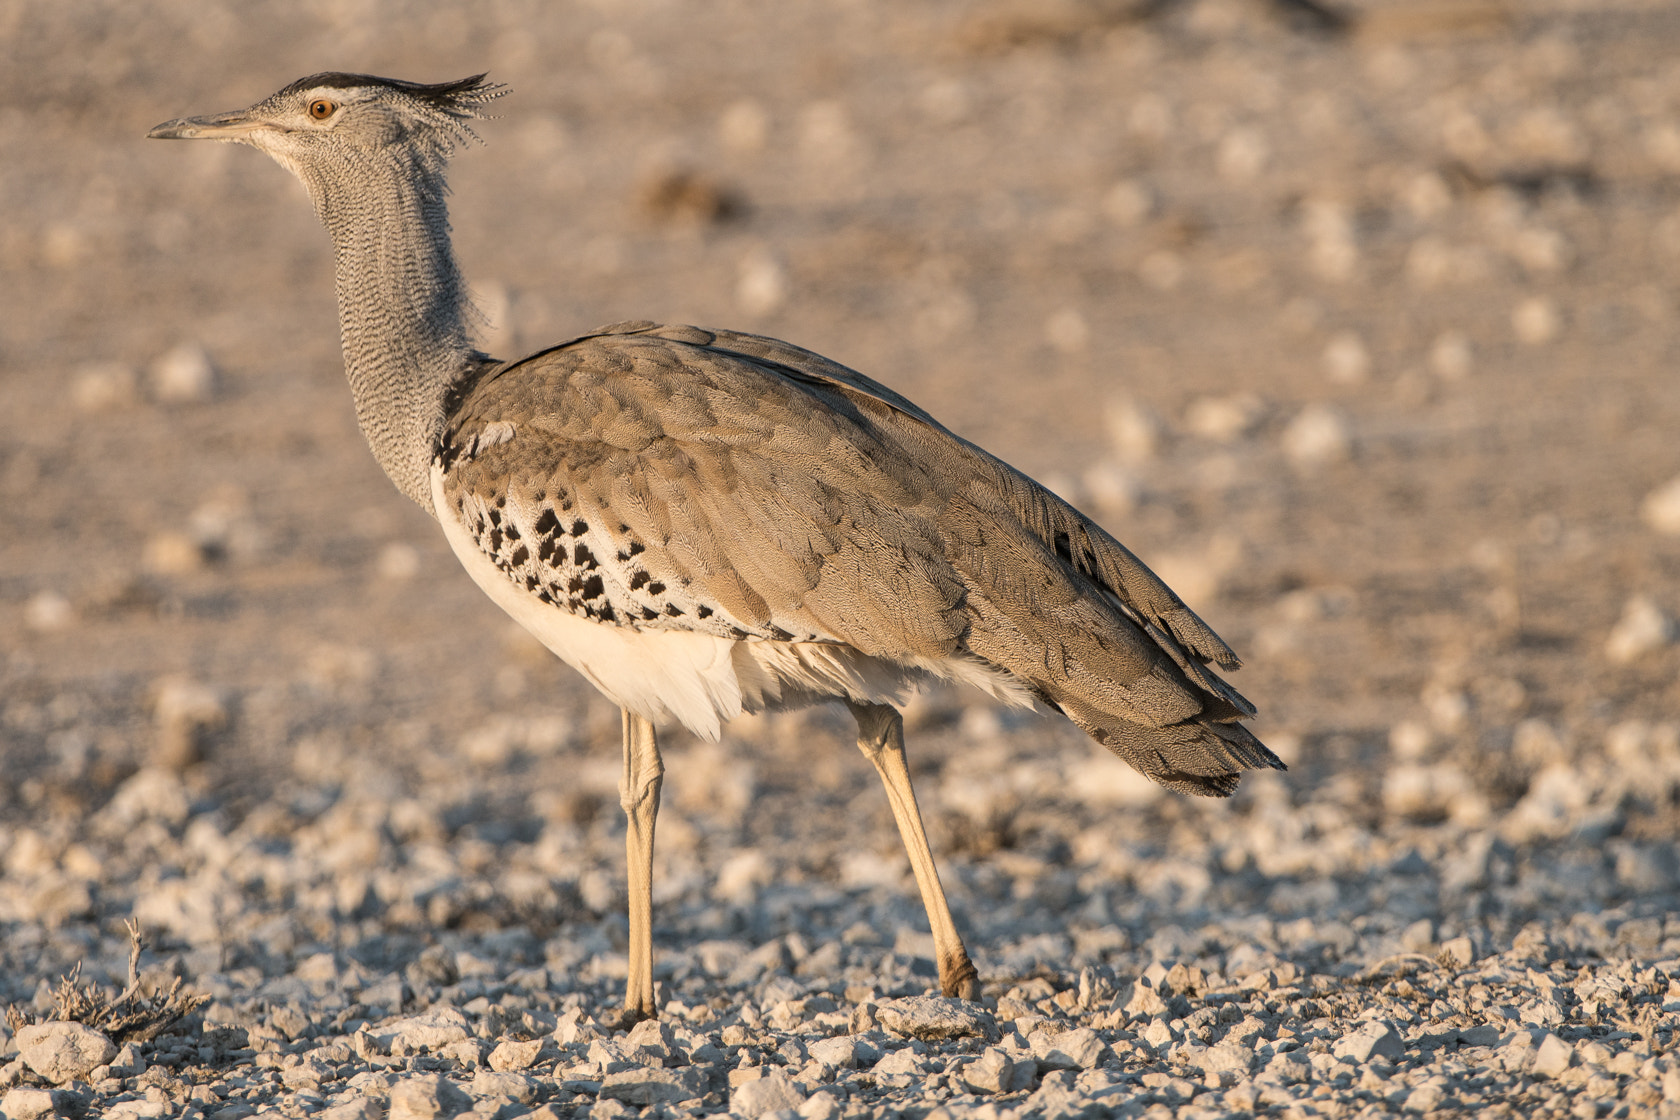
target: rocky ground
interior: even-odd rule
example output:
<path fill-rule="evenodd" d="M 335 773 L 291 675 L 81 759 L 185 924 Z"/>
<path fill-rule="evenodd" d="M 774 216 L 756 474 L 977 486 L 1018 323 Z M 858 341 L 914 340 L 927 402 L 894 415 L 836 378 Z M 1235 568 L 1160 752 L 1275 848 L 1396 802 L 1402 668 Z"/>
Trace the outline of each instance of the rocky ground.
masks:
<path fill-rule="evenodd" d="M 1668 1116 L 1680 1112 L 1680 466 L 1675 294 L 1680 277 L 1680 9 L 1659 2 L 1183 0 L 664 4 L 86 2 L 0 8 L 0 972 L 0 1113 L 116 1116 L 767 1115 L 829 1116 L 1310 1115 Z M 1000 711 L 974 694 L 933 691 L 907 712 L 912 763 L 946 885 L 986 986 L 982 1005 L 936 1001 L 926 925 L 881 792 L 838 711 L 739 720 L 715 746 L 672 733 L 656 870 L 656 968 L 665 1015 L 626 1034 L 605 1026 L 625 976 L 616 712 L 504 620 L 459 571 L 432 523 L 391 489 L 358 439 L 338 362 L 328 245 L 291 178 L 249 150 L 140 140 L 159 120 L 245 105 L 298 76 L 327 68 L 439 81 L 484 69 L 514 87 L 454 175 L 457 246 L 504 356 L 624 317 L 738 326 L 792 339 L 870 373 L 1089 509 L 1173 584 L 1247 659 L 1237 679 L 1290 772 L 1251 776 L 1231 802 L 1188 801 L 1151 788 L 1063 722 Z M 204 1003 L 151 1040 L 123 1015 L 170 998 Z M 151 939 L 128 998 L 131 918 Z"/>

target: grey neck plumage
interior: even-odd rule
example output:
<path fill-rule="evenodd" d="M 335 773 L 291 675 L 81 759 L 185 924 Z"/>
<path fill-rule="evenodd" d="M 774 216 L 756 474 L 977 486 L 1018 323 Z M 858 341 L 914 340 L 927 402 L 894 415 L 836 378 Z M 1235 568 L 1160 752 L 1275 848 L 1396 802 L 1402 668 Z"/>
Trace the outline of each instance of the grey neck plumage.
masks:
<path fill-rule="evenodd" d="M 303 181 L 333 242 L 344 361 L 359 425 L 379 464 L 402 492 L 431 512 L 430 466 L 452 386 L 488 359 L 472 345 L 469 298 L 451 249 L 443 169 L 448 150 L 441 147 L 351 151 L 328 165 L 293 168 Z"/>

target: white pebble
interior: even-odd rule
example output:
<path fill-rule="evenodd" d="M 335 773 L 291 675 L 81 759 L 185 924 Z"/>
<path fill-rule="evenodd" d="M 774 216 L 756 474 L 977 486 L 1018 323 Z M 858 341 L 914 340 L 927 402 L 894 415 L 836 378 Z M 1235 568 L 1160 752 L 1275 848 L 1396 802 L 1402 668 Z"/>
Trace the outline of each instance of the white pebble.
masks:
<path fill-rule="evenodd" d="M 1216 157 L 1219 174 L 1225 179 L 1239 183 L 1251 181 L 1265 168 L 1270 156 L 1270 148 L 1265 138 L 1258 130 L 1248 127 L 1232 128 L 1221 140 Z"/>
<path fill-rule="evenodd" d="M 1642 502 L 1639 513 L 1648 527 L 1661 534 L 1680 536 L 1680 475 L 1649 493 Z"/>
<path fill-rule="evenodd" d="M 1119 226 L 1127 228 L 1136 226 L 1148 218 L 1155 208 L 1155 200 L 1148 187 L 1134 179 L 1126 179 L 1115 184 L 1103 197 L 1102 208 L 1109 219 Z"/>
<path fill-rule="evenodd" d="M 1537 1077 L 1551 1079 L 1557 1078 L 1572 1065 L 1574 1054 L 1573 1047 L 1554 1034 L 1547 1033 L 1536 1050 L 1531 1071 Z"/>
<path fill-rule="evenodd" d="M 1472 372 L 1474 363 L 1473 352 L 1469 338 L 1462 331 L 1448 330 L 1438 336 L 1431 347 L 1429 355 L 1429 364 L 1431 371 L 1443 380 L 1452 381 L 1462 380 Z"/>
<path fill-rule="evenodd" d="M 1606 655 L 1614 662 L 1620 664 L 1630 663 L 1671 643 L 1675 637 L 1675 623 L 1654 600 L 1644 595 L 1637 595 L 1627 601 L 1622 616 L 1611 632 L 1605 647 Z"/>
<path fill-rule="evenodd" d="M 164 403 L 197 403 L 210 399 L 215 389 L 216 370 L 203 347 L 195 342 L 187 342 L 174 348 L 156 360 L 149 369 L 149 388 L 154 399 Z"/>
<path fill-rule="evenodd" d="M 29 598 L 24 607 L 24 622 L 30 629 L 40 632 L 50 632 L 60 630 L 70 625 L 74 617 L 74 610 L 69 600 L 58 591 L 44 590 Z"/>
<path fill-rule="evenodd" d="M 1556 339 L 1561 327 L 1560 314 L 1554 302 L 1545 297 L 1537 296 L 1525 300 L 1516 307 L 1512 314 L 1512 327 L 1519 341 L 1531 345 L 1541 345 Z"/>
<path fill-rule="evenodd" d="M 1100 510 L 1112 514 L 1125 514 L 1135 508 L 1140 496 L 1140 489 L 1135 479 L 1120 466 L 1108 460 L 1102 460 L 1090 467 L 1084 474 L 1082 480 L 1085 492 Z"/>
<path fill-rule="evenodd" d="M 1230 443 L 1249 435 L 1267 412 L 1265 402 L 1253 393 L 1239 393 L 1227 396 L 1198 398 L 1190 404 L 1185 413 L 1185 428 L 1194 434 L 1222 443 Z"/>
<path fill-rule="evenodd" d="M 1348 1058 L 1358 1064 L 1364 1064 L 1374 1056 L 1386 1058 L 1391 1060 L 1401 1058 L 1405 1052 L 1404 1042 L 1398 1031 L 1388 1022 L 1381 1020 L 1368 1020 L 1333 1044 L 1332 1053 L 1339 1058 Z"/>
<path fill-rule="evenodd" d="M 393 542 L 385 545 L 380 549 L 376 559 L 376 573 L 381 580 L 396 582 L 406 581 L 415 577 L 419 572 L 421 560 L 419 551 L 411 545 L 401 542 Z"/>
<path fill-rule="evenodd" d="M 1176 289 L 1183 281 L 1186 269 L 1183 259 L 1178 253 L 1168 249 L 1158 249 L 1146 255 L 1138 265 L 1138 277 L 1148 286 L 1158 291 L 1166 292 Z"/>
<path fill-rule="evenodd" d="M 733 1088 L 730 1097 L 730 1112 L 735 1115 L 750 1118 L 787 1109 L 797 1109 L 806 1101 L 801 1083 L 794 1083 L 785 1073 L 773 1072 Z"/>
<path fill-rule="evenodd" d="M 1088 345 L 1090 334 L 1088 325 L 1083 315 L 1075 308 L 1063 308 L 1054 312 L 1047 320 L 1045 326 L 1045 337 L 1052 347 L 1065 354 L 1073 354 L 1083 351 Z"/>
<path fill-rule="evenodd" d="M 1148 405 L 1123 396 L 1110 402 L 1106 411 L 1107 428 L 1117 455 L 1122 463 L 1137 464 L 1149 461 L 1157 455 L 1164 440 L 1164 426 L 1158 415 Z"/>
<path fill-rule="evenodd" d="M 1325 349 L 1323 359 L 1326 371 L 1333 380 L 1347 385 L 1364 381 L 1369 375 L 1371 367 L 1370 354 L 1362 338 L 1354 331 L 1343 331 L 1332 337 Z"/>
<path fill-rule="evenodd" d="M 152 535 L 146 541 L 142 549 L 141 564 L 146 571 L 156 575 L 183 575 L 198 570 L 203 564 L 205 557 L 199 543 L 187 534 L 173 531 L 163 531 Z"/>
<path fill-rule="evenodd" d="M 755 316 L 766 315 L 781 307 L 788 295 L 788 284 L 785 271 L 777 259 L 767 251 L 760 249 L 748 254 L 741 264 L 736 292 L 737 304 L 744 313 Z"/>
<path fill-rule="evenodd" d="M 164 677 L 154 684 L 154 712 L 157 729 L 157 740 L 153 757 L 154 763 L 166 769 L 178 771 L 204 758 L 208 738 L 227 724 L 228 712 L 217 689 L 184 677 Z"/>
<path fill-rule="evenodd" d="M 60 1084 L 85 1076 L 95 1067 L 109 1062 L 117 1053 L 117 1048 L 105 1035 L 80 1023 L 61 1021 L 25 1026 L 18 1030 L 14 1041 L 24 1062 L 33 1070 L 48 1080 Z"/>
<path fill-rule="evenodd" d="M 720 116 L 718 123 L 719 138 L 726 147 L 738 152 L 746 153 L 757 152 L 766 146 L 770 129 L 770 117 L 762 104 L 752 99 L 742 99 L 731 103 Z"/>
<path fill-rule="evenodd" d="M 78 370 L 72 381 L 71 388 L 72 401 L 78 410 L 86 412 L 113 411 L 131 406 L 136 400 L 137 377 L 132 367 L 121 363 L 105 362 L 87 365 Z"/>
<path fill-rule="evenodd" d="M 1285 454 L 1299 467 L 1310 468 L 1347 459 L 1351 455 L 1353 442 L 1348 423 L 1339 410 L 1330 405 L 1315 403 L 1308 405 L 1291 421 L 1282 434 L 1282 444 Z"/>
<path fill-rule="evenodd" d="M 1434 735 L 1425 724 L 1414 720 L 1404 720 L 1395 724 L 1391 729 L 1389 735 L 1389 744 L 1391 750 L 1397 758 L 1409 761 L 1416 761 L 1426 756 L 1433 745 Z"/>

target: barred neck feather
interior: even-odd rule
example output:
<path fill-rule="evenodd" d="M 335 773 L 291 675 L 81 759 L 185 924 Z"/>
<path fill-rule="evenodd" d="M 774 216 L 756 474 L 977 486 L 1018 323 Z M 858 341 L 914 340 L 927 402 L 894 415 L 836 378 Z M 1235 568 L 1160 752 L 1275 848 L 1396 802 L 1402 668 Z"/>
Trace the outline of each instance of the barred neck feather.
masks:
<path fill-rule="evenodd" d="M 348 148 L 327 159 L 291 166 L 306 186 L 334 245 L 343 353 L 359 426 L 381 466 L 401 491 L 430 511 L 432 504 L 428 472 L 451 386 L 488 359 L 472 345 L 470 300 L 451 248 L 444 171 L 452 138 L 418 129 L 402 143 Z"/>

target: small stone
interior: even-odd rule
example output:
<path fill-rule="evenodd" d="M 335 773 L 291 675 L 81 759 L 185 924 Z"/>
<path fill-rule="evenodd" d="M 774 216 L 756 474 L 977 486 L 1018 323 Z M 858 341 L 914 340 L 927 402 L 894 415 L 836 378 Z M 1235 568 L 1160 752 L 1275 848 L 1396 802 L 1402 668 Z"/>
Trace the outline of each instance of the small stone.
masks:
<path fill-rule="evenodd" d="M 61 630 L 69 626 L 74 620 L 74 608 L 65 596 L 56 591 L 44 590 L 31 597 L 26 603 L 24 609 L 24 620 L 29 629 L 43 633 Z"/>
<path fill-rule="evenodd" d="M 999 1034 L 994 1018 L 986 1009 L 965 1001 L 946 997 L 909 997 L 901 999 L 885 1001 L 877 1006 L 875 1016 L 884 1030 L 902 1037 L 931 1041 L 968 1037 L 996 1040 Z"/>
<path fill-rule="evenodd" d="M 1666 535 L 1680 535 L 1680 477 L 1676 477 L 1648 494 L 1641 504 L 1640 513 L 1647 526 L 1659 533 Z"/>
<path fill-rule="evenodd" d="M 1444 942 L 1441 947 L 1441 955 L 1458 967 L 1468 967 L 1476 960 L 1474 945 L 1471 938 L 1467 936 L 1460 936 Z"/>
<path fill-rule="evenodd" d="M 1388 1022 L 1381 1020 L 1368 1020 L 1333 1044 L 1332 1053 L 1338 1058 L 1346 1058 L 1358 1064 L 1364 1064 L 1374 1056 L 1392 1059 L 1400 1058 L 1405 1052 L 1404 1041 L 1397 1030 Z"/>
<path fill-rule="evenodd" d="M 1401 945 L 1406 951 L 1416 953 L 1425 953 L 1435 942 L 1435 928 L 1432 919 L 1424 918 L 1410 924 L 1401 934 Z"/>
<path fill-rule="evenodd" d="M 1542 345 L 1552 341 L 1557 337 L 1561 326 L 1559 310 L 1553 301 L 1543 296 L 1535 296 L 1523 301 L 1512 312 L 1512 327 L 1518 339 L 1527 345 Z"/>
<path fill-rule="evenodd" d="M 406 1079 L 391 1089 L 387 1120 L 441 1120 L 472 1109 L 473 1099 L 446 1077 L 434 1074 Z"/>
<path fill-rule="evenodd" d="M 130 407 L 135 403 L 137 379 L 134 369 L 121 363 L 103 362 L 86 365 L 78 370 L 71 383 L 72 402 L 78 410 L 86 412 L 116 411 Z"/>
<path fill-rule="evenodd" d="M 805 1102 L 805 1095 L 786 1075 L 779 1073 L 771 1073 L 733 1088 L 730 1097 L 730 1111 L 737 1116 L 753 1118 L 784 1109 L 797 1109 Z"/>
<path fill-rule="evenodd" d="M 1026 1102 L 1023 1112 L 1032 1111 L 1048 1116 L 1057 1116 L 1070 1114 L 1078 1110 L 1080 1102 L 1074 1075 L 1071 1071 L 1055 1071 L 1045 1075 L 1041 1085 Z"/>
<path fill-rule="evenodd" d="M 471 1095 L 478 1098 L 506 1097 L 522 1104 L 529 1104 L 536 1098 L 538 1086 L 534 1079 L 521 1073 L 491 1071 L 481 1069 L 475 1073 L 471 1086 Z"/>
<path fill-rule="evenodd" d="M 706 1092 L 705 1075 L 691 1067 L 675 1069 L 645 1066 L 609 1073 L 602 1079 L 601 1098 L 618 1100 L 641 1107 L 646 1107 L 660 1102 L 673 1103 L 698 1098 Z"/>
<path fill-rule="evenodd" d="M 1095 1069 L 1107 1048 L 1094 1030 L 1086 1027 L 1053 1034 L 1043 1031 L 1034 1032 L 1029 1040 L 1034 1056 L 1042 1066 L 1057 1069 Z"/>
<path fill-rule="evenodd" d="M 1431 347 L 1428 360 L 1431 371 L 1443 380 L 1452 381 L 1464 380 L 1474 369 L 1474 353 L 1469 339 L 1464 333 L 1456 330 L 1449 330 L 1438 336 Z"/>
<path fill-rule="evenodd" d="M 376 1101 L 367 1097 L 361 1097 L 354 1100 L 333 1105 L 324 1110 L 320 1115 L 320 1120 L 384 1120 L 384 1111 Z M 225 1108 L 212 1114 L 212 1120 L 221 1120 L 229 1111 Z M 255 1109 L 247 1115 L 255 1115 Z M 233 1120 L 230 1115 L 227 1120 Z"/>
<path fill-rule="evenodd" d="M 576 1007 L 561 1014 L 554 1032 L 554 1038 L 559 1044 L 567 1046 L 583 1042 L 587 1042 L 604 1037 L 604 1033 L 593 1019 Z"/>
<path fill-rule="evenodd" d="M 1140 1017 L 1157 1017 L 1166 1014 L 1167 1010 L 1166 1004 L 1157 991 L 1143 980 L 1135 981 L 1132 995 L 1124 1009 L 1128 1015 Z"/>
<path fill-rule="evenodd" d="M 1460 1043 L 1466 1046 L 1489 1047 L 1497 1044 L 1501 1036 L 1501 1029 L 1495 1024 L 1483 1024 L 1459 1029 L 1457 1033 Z"/>
<path fill-rule="evenodd" d="M 1559 1077 L 1571 1066 L 1574 1056 L 1573 1047 L 1554 1034 L 1547 1033 L 1536 1048 L 1531 1071 L 1535 1077 L 1553 1079 Z"/>
<path fill-rule="evenodd" d="M 1312 468 L 1348 459 L 1352 452 L 1353 441 L 1348 423 L 1340 411 L 1328 404 L 1308 404 L 1285 428 L 1282 434 L 1282 450 L 1297 467 Z"/>
<path fill-rule="evenodd" d="M 796 1111 L 796 1115 L 802 1120 L 837 1120 L 844 1113 L 833 1092 L 819 1091 L 807 1099 Z"/>
<path fill-rule="evenodd" d="M 849 1036 L 837 1036 L 812 1042 L 809 1046 L 809 1054 L 812 1060 L 837 1069 L 852 1068 L 857 1065 L 855 1041 Z"/>
<path fill-rule="evenodd" d="M 1622 616 L 1606 639 L 1605 654 L 1616 664 L 1629 664 L 1675 640 L 1676 625 L 1654 600 L 1644 595 L 1635 595 L 1627 601 Z"/>
<path fill-rule="evenodd" d="M 153 763 L 167 770 L 181 771 L 207 757 L 211 740 L 228 723 L 228 712 L 218 690 L 186 677 L 168 676 L 154 683 L 154 712 L 158 736 L 151 756 Z"/>
<path fill-rule="evenodd" d="M 53 1092 L 43 1088 L 20 1088 L 9 1089 L 0 1101 L 0 1112 L 9 1120 L 36 1120 L 53 1115 L 56 1107 Z"/>
<path fill-rule="evenodd" d="M 376 556 L 375 571 L 382 581 L 395 583 L 410 580 L 419 573 L 421 566 L 421 555 L 415 547 L 403 542 L 392 542 L 383 546 Z"/>
<path fill-rule="evenodd" d="M 1247 1074 L 1252 1068 L 1255 1056 L 1253 1048 L 1239 1039 L 1227 1037 L 1212 1047 L 1201 1057 L 1200 1066 L 1204 1073 L 1218 1074 L 1228 1072 Z"/>
<path fill-rule="evenodd" d="M 1407 1096 L 1402 1105 L 1403 1111 L 1419 1113 L 1427 1113 L 1435 1111 L 1439 1105 L 1443 1095 L 1441 1088 L 1437 1085 L 1425 1083 L 1414 1088 Z"/>
<path fill-rule="evenodd" d="M 149 369 L 149 388 L 154 399 L 164 403 L 194 403 L 209 400 L 214 393 L 216 376 L 214 366 L 203 348 L 196 343 L 189 342 L 176 347 L 155 361 Z"/>
<path fill-rule="evenodd" d="M 55 1021 L 25 1026 L 18 1030 L 14 1041 L 23 1060 L 30 1068 L 47 1080 L 60 1084 L 76 1079 L 83 1079 L 96 1067 L 109 1063 L 117 1055 L 117 1048 L 107 1036 L 80 1023 Z"/>
<path fill-rule="evenodd" d="M 295 1040 L 308 1034 L 312 1025 L 310 1018 L 298 1008 L 291 1005 L 284 1005 L 273 1010 L 270 1015 L 270 1023 L 289 1040 Z"/>
<path fill-rule="evenodd" d="M 636 1024 L 624 1041 L 625 1048 L 630 1054 L 644 1056 L 661 1066 L 673 1066 L 686 1064 L 686 1058 L 671 1027 L 661 1020 L 648 1019 Z"/>
<path fill-rule="evenodd" d="M 1267 1075 L 1284 1084 L 1293 1084 L 1309 1080 L 1311 1076 L 1311 1065 L 1308 1056 L 1299 1050 L 1291 1050 L 1276 1054 L 1266 1066 L 1265 1071 Z"/>
<path fill-rule="evenodd" d="M 1008 1053 L 996 1046 L 988 1049 L 976 1060 L 963 1067 L 959 1079 L 973 1091 L 979 1093 L 999 1094 L 1011 1091 L 1015 1063 Z"/>
<path fill-rule="evenodd" d="M 376 1038 L 394 1054 L 400 1046 L 406 1053 L 415 1053 L 422 1049 L 437 1050 L 451 1043 L 472 1037 L 472 1026 L 466 1015 L 456 1008 L 448 1005 L 441 1005 L 381 1028 Z"/>
<path fill-rule="evenodd" d="M 146 1072 L 147 1064 L 140 1052 L 139 1046 L 131 1041 L 123 1045 L 109 1064 L 112 1076 L 124 1078 L 138 1076 Z"/>
<path fill-rule="evenodd" d="M 307 1060 L 281 1070 L 281 1081 L 287 1088 L 295 1090 L 305 1089 L 318 1090 L 323 1082 L 331 1080 L 333 1076 L 333 1069 L 324 1062 L 313 1060 Z"/>
<path fill-rule="evenodd" d="M 1332 380 L 1347 384 L 1363 382 L 1369 375 L 1372 363 L 1369 352 L 1360 336 L 1356 332 L 1344 331 L 1334 336 L 1327 345 L 1323 355 L 1323 360 L 1326 371 Z"/>
<path fill-rule="evenodd" d="M 542 1041 L 538 1039 L 522 1042 L 509 1039 L 498 1044 L 489 1056 L 488 1063 L 492 1070 L 499 1072 L 513 1072 L 527 1069 L 535 1062 L 542 1047 Z"/>
<path fill-rule="evenodd" d="M 1153 1019 L 1141 1034 L 1141 1037 L 1153 1047 L 1159 1049 L 1170 1043 L 1173 1038 L 1172 1031 L 1165 1017 L 1158 1017 Z"/>

